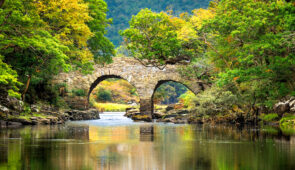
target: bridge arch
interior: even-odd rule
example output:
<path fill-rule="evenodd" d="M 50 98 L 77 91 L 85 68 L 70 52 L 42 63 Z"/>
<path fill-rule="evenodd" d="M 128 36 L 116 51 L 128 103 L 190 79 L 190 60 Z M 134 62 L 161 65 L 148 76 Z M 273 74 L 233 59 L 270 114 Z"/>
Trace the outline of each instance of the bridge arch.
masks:
<path fill-rule="evenodd" d="M 67 73 L 61 73 L 53 79 L 53 84 L 67 84 L 67 90 L 71 91 L 75 89 L 82 89 L 88 92 L 87 96 L 85 98 L 86 101 L 89 101 L 89 97 L 94 88 L 102 81 L 109 78 L 118 78 L 126 80 L 132 85 L 136 88 L 140 101 L 140 113 L 147 115 L 152 116 L 153 112 L 153 106 L 152 99 L 155 89 L 164 83 L 168 81 L 172 81 L 180 83 L 184 85 L 189 89 L 196 94 L 208 86 L 201 80 L 197 79 L 184 77 L 184 76 L 179 74 L 178 70 L 181 65 L 168 65 L 162 70 L 155 67 L 147 67 L 143 66 L 140 62 L 135 59 L 131 57 L 113 57 L 113 63 L 104 66 L 100 65 L 95 65 L 94 70 L 92 74 L 84 75 L 78 71 Z M 73 100 L 76 100 L 75 96 L 73 96 Z M 67 96 L 71 98 L 71 95 Z M 69 102 L 69 106 L 71 105 Z"/>
<path fill-rule="evenodd" d="M 188 85 L 184 82 L 178 80 L 168 79 L 162 79 L 164 80 L 159 80 L 155 86 L 154 85 L 153 93 L 151 97 L 151 113 L 153 117 L 154 109 L 154 96 L 157 89 L 162 85 L 168 82 L 173 82 L 178 83 L 184 86 L 189 90 L 193 92 L 195 94 L 197 94 L 197 91 L 193 89 Z"/>
<path fill-rule="evenodd" d="M 123 76 L 116 75 L 112 75 L 112 74 L 110 75 L 104 75 L 100 76 L 91 84 L 89 89 L 88 92 L 87 96 L 87 100 L 89 103 L 90 96 L 92 92 L 96 87 L 99 83 L 107 79 L 113 78 L 122 79 L 126 81 L 130 84 L 136 88 L 136 86 L 129 81 L 122 77 Z"/>

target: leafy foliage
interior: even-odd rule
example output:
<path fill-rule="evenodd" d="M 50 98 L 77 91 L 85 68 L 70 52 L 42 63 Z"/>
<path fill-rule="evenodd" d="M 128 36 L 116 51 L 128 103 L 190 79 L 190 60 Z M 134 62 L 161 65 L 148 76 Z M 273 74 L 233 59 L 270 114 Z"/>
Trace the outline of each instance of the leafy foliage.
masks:
<path fill-rule="evenodd" d="M 159 12 L 163 11 L 172 10 L 174 15 L 178 15 L 181 13 L 189 12 L 195 9 L 208 7 L 209 1 L 211 0 L 195 0 L 191 1 L 183 0 L 175 0 L 171 1 L 159 0 L 147 0 L 143 1 L 137 0 L 106 0 L 109 10 L 108 15 L 113 19 L 113 23 L 109 29 L 107 35 L 110 39 L 115 45 L 117 48 L 121 45 L 123 41 L 122 37 L 118 34 L 119 30 L 124 30 L 129 27 L 128 22 L 132 16 L 137 14 L 141 9 L 147 8 L 153 10 L 151 11 Z"/>
<path fill-rule="evenodd" d="M 3 62 L 3 56 L 0 55 L 0 85 L 5 87 L 8 88 L 8 94 L 11 96 L 15 97 L 20 98 L 20 94 L 16 91 L 20 90 L 18 88 L 21 84 L 17 79 L 17 75 L 16 71 L 12 70 L 10 66 Z"/>
<path fill-rule="evenodd" d="M 107 19 L 106 12 L 108 11 L 106 2 L 102 0 L 83 0 L 89 4 L 89 9 L 90 13 L 88 14 L 93 18 L 87 23 L 89 27 L 93 34 L 93 35 L 88 41 L 88 46 L 90 50 L 94 56 L 94 59 L 100 63 L 109 63 L 112 61 L 111 57 L 115 55 L 114 46 L 112 42 L 107 38 L 105 36 L 106 32 L 107 33 L 106 29 L 112 21 L 111 19 Z"/>
<path fill-rule="evenodd" d="M 220 114 L 221 115 L 228 113 L 229 109 L 230 110 L 234 108 L 232 107 L 238 103 L 238 99 L 236 95 L 231 92 L 219 87 L 214 86 L 209 89 L 198 94 L 195 96 L 193 104 L 197 105 L 194 107 L 196 108 L 192 107 L 198 115 L 210 115 L 212 116 Z"/>
<path fill-rule="evenodd" d="M 74 96 L 86 96 L 86 92 L 82 89 L 73 89 L 72 92 Z"/>
<path fill-rule="evenodd" d="M 211 44 L 210 59 L 214 63 L 219 72 L 217 84 L 221 85 L 225 85 L 236 91 L 236 93 L 244 97 L 244 99 L 253 105 L 258 106 L 265 105 L 271 107 L 275 101 L 291 93 L 294 89 L 294 76 L 291 76 L 295 73 L 294 66 L 295 62 L 294 57 L 294 37 L 295 9 L 294 4 L 283 1 L 265 1 L 243 0 L 239 1 L 227 0 L 219 2 L 215 9 L 216 13 L 215 17 L 207 22 L 203 27 L 205 31 L 210 32 L 207 36 L 210 46 Z"/>
<path fill-rule="evenodd" d="M 179 96 L 180 103 L 182 103 L 184 107 L 189 109 L 190 110 L 194 108 L 195 108 L 196 95 L 192 92 L 188 90 L 189 91 L 187 91 L 183 94 Z"/>
<path fill-rule="evenodd" d="M 112 101 L 111 92 L 111 91 L 103 89 L 105 88 L 100 87 L 97 92 L 97 101 L 101 102 L 105 102 Z"/>
<path fill-rule="evenodd" d="M 201 51 L 200 46 L 200 42 L 197 37 L 194 30 L 189 23 L 182 19 L 173 16 L 169 14 L 164 12 L 158 13 L 153 12 L 148 9 L 143 9 L 135 16 L 133 16 L 130 22 L 130 28 L 125 30 L 121 34 L 126 38 L 127 48 L 132 54 L 132 56 L 138 59 L 146 65 L 151 64 L 154 66 L 161 67 L 167 64 L 174 64 L 180 62 L 193 60 L 192 59 Z"/>
<path fill-rule="evenodd" d="M 23 99 L 27 91 L 34 92 L 34 90 L 30 90 L 29 86 L 33 84 L 33 88 L 38 88 L 49 83 L 52 76 L 63 71 L 69 71 L 73 65 L 86 73 L 90 72 L 94 63 L 93 52 L 98 59 L 98 55 L 110 62 L 110 57 L 113 53 L 113 47 L 110 42 L 104 36 L 106 33 L 105 29 L 108 25 L 109 21 L 106 17 L 106 4 L 101 0 L 92 0 L 86 3 L 82 0 L 73 0 L 52 1 L 42 0 L 37 3 L 32 0 L 27 0 L 23 1 L 17 0 L 6 0 L 0 11 L 0 50 L 1 60 L 1 67 L 8 69 L 3 75 L 7 75 L 1 79 L 1 84 L 11 84 L 10 94 L 17 95 L 17 84 L 13 77 L 17 77 L 11 69 L 17 72 L 19 82 L 22 82 L 25 86 L 21 87 Z M 12 65 L 10 70 L 6 65 Z M 101 58 L 100 61 L 106 61 Z M 6 77 L 11 74 L 10 78 Z M 9 78 L 10 82 L 6 82 Z"/>
<path fill-rule="evenodd" d="M 139 102 L 139 100 L 137 92 L 135 87 L 131 85 L 128 81 L 122 79 L 118 79 L 114 78 L 115 79 L 108 79 L 101 82 L 98 85 L 93 91 L 91 96 L 92 100 L 94 99 L 100 102 L 107 102 L 107 101 L 115 103 L 125 104 L 129 102 Z"/>

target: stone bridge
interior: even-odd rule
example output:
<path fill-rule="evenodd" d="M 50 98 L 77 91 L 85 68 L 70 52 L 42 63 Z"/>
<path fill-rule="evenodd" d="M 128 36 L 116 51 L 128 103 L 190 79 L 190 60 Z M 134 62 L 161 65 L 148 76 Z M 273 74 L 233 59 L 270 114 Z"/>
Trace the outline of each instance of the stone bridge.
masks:
<path fill-rule="evenodd" d="M 93 73 L 94 74 L 84 75 L 77 71 L 68 73 L 61 73 L 54 81 L 54 83 L 66 84 L 69 91 L 73 89 L 82 89 L 88 92 L 87 98 L 89 101 L 89 97 L 93 89 L 102 81 L 109 78 L 121 78 L 126 80 L 137 89 L 138 94 L 140 99 L 140 113 L 151 116 L 153 115 L 153 95 L 156 89 L 162 84 L 169 81 L 172 81 L 180 83 L 184 85 L 189 89 L 196 94 L 201 90 L 203 90 L 207 85 L 200 80 L 194 79 L 187 79 L 180 75 L 178 71 L 179 65 L 168 65 L 162 70 L 156 67 L 147 67 L 141 64 L 140 62 L 133 58 L 125 57 L 113 57 L 113 63 L 105 66 L 97 65 L 94 66 L 95 69 Z"/>

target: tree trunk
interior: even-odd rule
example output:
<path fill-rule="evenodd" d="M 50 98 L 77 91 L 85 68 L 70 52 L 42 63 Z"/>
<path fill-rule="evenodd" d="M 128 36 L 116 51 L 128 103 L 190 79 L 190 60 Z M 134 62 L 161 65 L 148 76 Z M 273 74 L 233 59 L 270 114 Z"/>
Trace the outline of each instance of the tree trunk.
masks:
<path fill-rule="evenodd" d="M 5 0 L 0 0 L 0 9 L 4 3 Z"/>
<path fill-rule="evenodd" d="M 29 75 L 28 78 L 25 89 L 24 90 L 22 94 L 22 99 L 24 102 L 25 98 L 25 95 L 29 87 L 31 79 L 31 75 Z"/>

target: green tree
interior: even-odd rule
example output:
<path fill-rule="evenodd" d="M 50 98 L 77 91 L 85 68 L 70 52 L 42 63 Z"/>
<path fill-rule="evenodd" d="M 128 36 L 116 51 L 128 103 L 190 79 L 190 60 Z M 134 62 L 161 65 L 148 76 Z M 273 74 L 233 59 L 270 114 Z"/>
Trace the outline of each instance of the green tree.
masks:
<path fill-rule="evenodd" d="M 6 0 L 5 3 L 0 10 L 0 54 L 5 57 L 3 61 L 10 64 L 13 69 L 17 71 L 21 82 L 26 82 L 22 94 L 23 99 L 32 79 L 41 79 L 45 77 L 48 77 L 59 72 L 68 70 L 69 66 L 66 62 L 69 58 L 64 54 L 69 49 L 65 46 L 64 46 L 46 30 L 46 26 L 39 16 L 32 0 L 21 1 L 19 0 L 14 1 L 10 0 Z"/>
<path fill-rule="evenodd" d="M 11 96 L 15 97 L 20 98 L 20 94 L 18 93 L 19 87 L 21 84 L 18 80 L 16 71 L 12 70 L 10 66 L 3 62 L 3 59 L 4 57 L 0 55 L 0 86 L 5 89 L 1 89 L 9 92 L 7 93 Z"/>
<path fill-rule="evenodd" d="M 130 22 L 130 28 L 120 33 L 126 38 L 127 47 L 135 58 L 139 60 L 144 64 L 147 65 L 151 64 L 160 68 L 168 64 L 174 64 L 185 61 L 189 61 L 193 59 L 200 51 L 200 42 L 191 26 L 186 21 L 179 18 L 173 16 L 164 12 L 158 13 L 153 12 L 148 9 L 143 9 L 135 16 L 133 16 Z"/>
<path fill-rule="evenodd" d="M 52 36 L 59 40 L 63 45 L 67 46 L 70 50 L 66 52 L 67 56 L 70 57 L 70 61 L 73 66 L 78 66 L 83 72 L 88 73 L 93 70 L 92 66 L 93 60 L 93 55 L 88 47 L 87 41 L 93 36 L 93 34 L 87 24 L 89 22 L 92 20 L 88 6 L 83 0 L 64 0 L 56 1 L 40 0 L 39 2 L 34 4 L 36 7 L 37 13 L 47 27 L 48 32 L 50 32 Z"/>
<path fill-rule="evenodd" d="M 108 11 L 107 6 L 107 4 L 102 0 L 83 0 L 89 4 L 89 15 L 93 18 L 87 24 L 94 35 L 88 40 L 88 47 L 94 56 L 94 59 L 100 63 L 109 63 L 113 60 L 112 59 L 111 57 L 115 55 L 114 45 L 113 44 L 109 39 L 105 37 L 106 32 L 107 33 L 106 29 L 112 21 L 111 19 L 107 19 L 106 12 Z"/>
<path fill-rule="evenodd" d="M 295 6 L 291 2 L 270 0 L 269 1 L 255 0 L 242 0 L 238 1 L 232 0 L 224 0 L 219 2 L 215 9 L 216 13 L 215 17 L 207 22 L 203 27 L 203 31 L 208 33 L 206 37 L 210 51 L 208 53 L 209 58 L 215 65 L 218 76 L 218 85 L 225 85 L 240 96 L 257 113 L 258 106 L 266 106 L 271 107 L 275 101 L 287 95 L 294 95 L 294 85 L 295 61 L 294 35 L 295 27 Z"/>
<path fill-rule="evenodd" d="M 178 15 L 181 13 L 186 12 L 190 13 L 194 9 L 203 8 L 207 8 L 210 0 L 195 0 L 191 1 L 185 0 L 174 0 L 172 1 L 158 0 L 104 0 L 107 2 L 109 10 L 108 15 L 109 17 L 113 18 L 113 23 L 109 29 L 108 27 L 108 31 L 107 38 L 108 36 L 117 48 L 122 44 L 123 40 L 119 34 L 119 30 L 124 30 L 129 27 L 128 22 L 132 16 L 137 14 L 141 9 L 148 8 L 155 12 L 159 12 L 169 10 L 174 10 L 173 15 Z"/>

